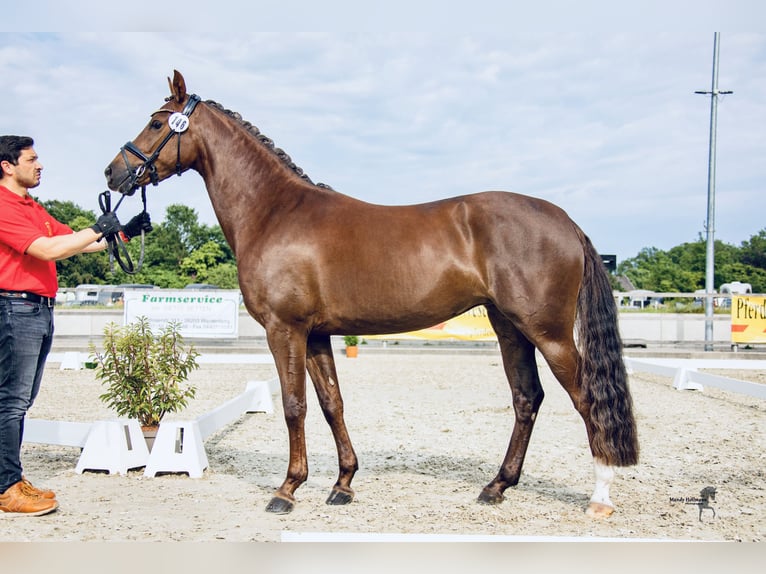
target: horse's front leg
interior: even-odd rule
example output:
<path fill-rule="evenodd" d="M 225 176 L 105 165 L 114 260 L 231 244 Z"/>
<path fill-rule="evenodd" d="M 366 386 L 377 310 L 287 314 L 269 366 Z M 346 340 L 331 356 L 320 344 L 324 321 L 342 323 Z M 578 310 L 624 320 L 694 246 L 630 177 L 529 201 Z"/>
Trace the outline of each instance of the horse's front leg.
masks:
<path fill-rule="evenodd" d="M 283 407 L 289 438 L 289 460 L 286 478 L 267 506 L 267 513 L 286 514 L 293 510 L 295 502 L 294 492 L 308 478 L 308 468 L 305 435 L 306 397 L 306 335 L 281 327 L 274 329 L 267 329 L 267 340 L 274 358 L 280 381 Z"/>
<path fill-rule="evenodd" d="M 338 454 L 339 476 L 326 502 L 332 505 L 341 505 L 351 503 L 355 494 L 349 485 L 358 469 L 358 461 L 348 434 L 344 419 L 344 407 L 340 389 L 329 335 L 310 335 L 308 342 L 307 360 L 307 368 L 315 387 L 324 416 L 332 431 Z"/>

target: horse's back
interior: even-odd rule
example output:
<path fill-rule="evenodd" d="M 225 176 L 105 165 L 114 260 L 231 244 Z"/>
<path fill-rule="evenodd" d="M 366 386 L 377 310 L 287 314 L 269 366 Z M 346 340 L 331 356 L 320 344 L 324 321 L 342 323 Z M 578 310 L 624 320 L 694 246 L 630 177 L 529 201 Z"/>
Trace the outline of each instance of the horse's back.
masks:
<path fill-rule="evenodd" d="M 336 201 L 327 201 L 313 209 L 311 217 L 314 224 L 319 213 L 329 219 L 336 233 L 362 242 L 399 241 L 415 248 L 435 242 L 458 245 L 462 241 L 475 243 L 477 248 L 489 249 L 495 242 L 533 249 L 537 246 L 550 246 L 558 242 L 569 243 L 578 242 L 576 226 L 562 208 L 543 199 L 505 191 L 486 191 L 418 204 L 392 206 L 367 203 L 341 194 L 335 194 Z M 327 239 L 332 239 L 328 230 L 324 228 L 321 233 L 328 234 Z"/>

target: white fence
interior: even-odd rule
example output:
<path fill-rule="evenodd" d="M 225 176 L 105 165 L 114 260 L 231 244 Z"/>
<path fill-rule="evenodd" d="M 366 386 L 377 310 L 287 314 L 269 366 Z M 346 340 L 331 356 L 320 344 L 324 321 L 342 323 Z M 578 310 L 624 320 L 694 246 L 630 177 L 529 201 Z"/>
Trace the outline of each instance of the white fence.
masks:
<path fill-rule="evenodd" d="M 191 478 L 199 478 L 209 463 L 204 446 L 205 439 L 232 423 L 243 414 L 256 412 L 273 413 L 272 393 L 276 390 L 275 383 L 270 381 L 253 381 L 248 383 L 245 392 L 194 420 L 162 422 L 152 449 L 148 449 L 138 422 L 131 419 L 122 419 L 89 423 L 32 419 L 25 420 L 24 442 L 76 447 L 82 448 L 75 471 L 80 474 L 87 470 L 100 470 L 124 475 L 131 469 L 145 467 L 144 475 L 152 477 L 161 472 L 187 472 Z"/>
<path fill-rule="evenodd" d="M 700 314 L 654 313 L 628 312 L 620 312 L 619 321 L 619 328 L 624 341 L 644 341 L 663 344 L 705 342 L 705 316 Z M 101 340 L 105 326 L 110 323 L 122 324 L 123 314 L 121 310 L 93 309 L 92 310 L 56 308 L 56 337 L 53 344 L 59 344 L 67 337 Z M 238 337 L 247 339 L 265 337 L 265 330 L 242 309 L 239 316 Z M 731 319 L 729 315 L 715 315 L 714 320 L 714 342 L 718 344 L 730 343 L 731 338 Z"/>
<path fill-rule="evenodd" d="M 673 377 L 673 386 L 680 390 L 703 390 L 705 385 L 766 400 L 766 385 L 703 372 L 699 369 L 753 370 L 766 371 L 766 361 L 758 360 L 706 359 L 658 358 L 637 358 L 625 357 L 625 364 L 629 372 L 639 371 Z"/>

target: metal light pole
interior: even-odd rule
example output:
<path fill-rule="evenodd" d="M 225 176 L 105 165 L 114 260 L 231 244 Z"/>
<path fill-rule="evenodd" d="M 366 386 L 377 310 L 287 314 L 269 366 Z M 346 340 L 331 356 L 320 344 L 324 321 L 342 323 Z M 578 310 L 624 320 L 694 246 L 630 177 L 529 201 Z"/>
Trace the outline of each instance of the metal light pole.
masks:
<path fill-rule="evenodd" d="M 710 91 L 695 91 L 696 94 L 711 95 L 708 177 L 707 210 L 706 230 L 707 238 L 706 250 L 705 315 L 705 351 L 713 351 L 713 314 L 714 304 L 713 295 L 715 290 L 714 279 L 714 243 L 715 221 L 715 185 L 716 151 L 717 113 L 718 96 L 733 93 L 732 91 L 718 91 L 718 82 L 719 42 L 720 32 L 714 32 L 714 46 L 712 84 Z"/>

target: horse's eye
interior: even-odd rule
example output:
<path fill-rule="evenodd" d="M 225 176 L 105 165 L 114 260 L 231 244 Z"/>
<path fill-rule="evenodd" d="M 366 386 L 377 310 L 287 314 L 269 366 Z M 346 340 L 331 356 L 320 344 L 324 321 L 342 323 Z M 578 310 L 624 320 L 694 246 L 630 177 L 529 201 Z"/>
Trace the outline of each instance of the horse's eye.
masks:
<path fill-rule="evenodd" d="M 162 123 L 161 121 L 157 120 L 153 120 L 151 123 L 151 128 L 157 130 L 161 128 L 163 124 Z"/>

